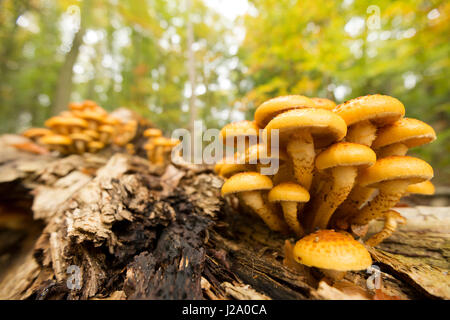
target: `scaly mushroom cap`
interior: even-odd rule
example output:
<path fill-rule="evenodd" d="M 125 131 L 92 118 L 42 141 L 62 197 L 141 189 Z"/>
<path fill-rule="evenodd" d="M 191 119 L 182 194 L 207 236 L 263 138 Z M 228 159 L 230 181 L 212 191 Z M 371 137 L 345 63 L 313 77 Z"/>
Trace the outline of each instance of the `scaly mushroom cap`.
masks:
<path fill-rule="evenodd" d="M 120 125 L 121 123 L 122 122 L 118 119 L 114 117 L 108 115 L 108 116 L 103 119 L 103 124 L 107 125 L 116 126 Z"/>
<path fill-rule="evenodd" d="M 411 184 L 419 183 L 424 181 L 429 180 L 433 177 L 433 169 L 428 163 L 418 158 L 407 156 L 389 156 L 389 157 L 378 159 L 373 166 L 363 169 L 358 176 L 358 181 L 361 186 L 366 187 L 377 187 L 379 183 L 389 181 L 398 181 L 402 180 L 407 181 Z"/>
<path fill-rule="evenodd" d="M 327 109 L 328 110 L 332 110 L 335 106 L 336 108 L 336 104 L 334 101 L 324 98 L 315 97 L 310 99 L 315 102 L 317 108 Z"/>
<path fill-rule="evenodd" d="M 231 146 L 236 145 L 235 139 L 239 137 L 258 137 L 259 133 L 259 129 L 254 121 L 243 120 L 241 121 L 230 123 L 223 127 L 219 134 L 220 140 L 222 138 L 223 144 Z"/>
<path fill-rule="evenodd" d="M 398 99 L 385 95 L 375 94 L 373 95 L 369 95 L 356 98 L 348 101 L 335 107 L 333 111 L 344 119 L 347 125 L 350 126 L 358 122 L 369 120 L 370 121 L 381 126 L 395 122 L 404 116 L 405 112 L 404 106 Z"/>
<path fill-rule="evenodd" d="M 304 188 L 298 184 L 290 182 L 283 182 L 276 186 L 271 189 L 268 195 L 269 202 L 287 201 L 300 202 L 308 202 L 310 199 L 310 195 L 308 191 Z"/>
<path fill-rule="evenodd" d="M 315 102 L 309 98 L 301 95 L 289 95 L 287 96 L 281 96 L 268 100 L 263 103 L 257 108 L 255 112 L 254 117 L 256 123 L 260 128 L 264 128 L 275 116 L 281 113 L 292 109 L 303 108 L 316 108 L 317 106 Z"/>
<path fill-rule="evenodd" d="M 360 243 L 348 235 L 330 230 L 319 230 L 299 240 L 294 247 L 294 259 L 298 262 L 307 266 L 325 269 L 341 271 L 362 270 L 367 268 L 373 263 L 370 255 L 366 248 Z"/>
<path fill-rule="evenodd" d="M 243 172 L 232 176 L 224 183 L 221 190 L 222 196 L 224 196 L 228 194 L 242 192 L 246 191 L 267 190 L 271 189 L 274 186 L 270 178 L 266 176 L 259 173 L 253 172 Z"/>
<path fill-rule="evenodd" d="M 160 129 L 154 128 L 148 128 L 150 129 L 146 129 L 143 133 L 144 137 L 152 138 L 162 136 L 162 131 Z"/>
<path fill-rule="evenodd" d="M 315 163 L 317 170 L 325 170 L 333 167 L 340 166 L 369 166 L 373 165 L 376 161 L 376 154 L 371 148 L 364 145 L 354 143 L 344 142 L 340 142 L 334 144 L 322 152 L 316 157 Z"/>
<path fill-rule="evenodd" d="M 44 128 L 30 128 L 23 132 L 22 135 L 28 138 L 36 138 L 48 135 L 52 133 L 52 131 L 48 129 Z"/>
<path fill-rule="evenodd" d="M 241 158 L 242 162 L 255 164 L 259 161 L 264 162 L 273 159 L 278 159 L 282 161 L 288 160 L 288 154 L 281 148 L 274 149 L 278 151 L 277 154 L 271 154 L 271 150 L 266 144 L 259 143 L 248 148 L 245 153 Z"/>
<path fill-rule="evenodd" d="M 409 185 L 406 192 L 410 194 L 414 194 L 433 195 L 435 192 L 435 187 L 432 182 L 427 180 L 423 182 Z"/>
<path fill-rule="evenodd" d="M 67 136 L 61 135 L 51 134 L 53 135 L 48 135 L 41 138 L 41 142 L 44 144 L 51 145 L 70 145 L 72 144 L 72 140 L 71 138 Z"/>
<path fill-rule="evenodd" d="M 340 116 L 333 112 L 328 110 L 315 108 L 304 108 L 291 110 L 278 115 L 269 122 L 265 128 L 265 132 L 263 135 L 270 143 L 271 135 L 271 131 L 275 129 L 279 129 L 279 139 L 281 145 L 285 144 L 292 134 L 299 130 L 309 130 L 314 139 L 314 144 L 316 148 L 324 147 L 336 141 L 338 141 L 344 138 L 347 132 L 347 126 L 345 122 Z"/>
<path fill-rule="evenodd" d="M 371 146 L 376 149 L 396 143 L 403 143 L 409 148 L 429 143 L 436 139 L 436 134 L 433 128 L 424 122 L 413 118 L 403 118 L 390 125 L 382 128 L 377 132 L 377 137 Z"/>

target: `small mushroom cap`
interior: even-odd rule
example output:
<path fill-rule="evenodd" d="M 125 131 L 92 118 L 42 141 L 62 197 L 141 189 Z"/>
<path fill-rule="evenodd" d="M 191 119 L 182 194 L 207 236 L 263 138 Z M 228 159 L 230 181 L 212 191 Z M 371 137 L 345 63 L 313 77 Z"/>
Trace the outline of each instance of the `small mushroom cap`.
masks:
<path fill-rule="evenodd" d="M 279 148 L 274 148 L 277 152 L 273 154 L 271 152 L 271 148 L 264 144 L 260 143 L 248 148 L 245 153 L 241 158 L 241 161 L 247 163 L 255 163 L 258 161 L 263 161 L 273 159 L 278 159 L 284 161 L 288 160 L 288 155 L 283 149 Z"/>
<path fill-rule="evenodd" d="M 315 97 L 310 99 L 315 102 L 317 108 L 321 108 L 329 110 L 332 110 L 335 106 L 336 108 L 336 104 L 334 101 L 324 98 Z"/>
<path fill-rule="evenodd" d="M 106 124 L 102 125 L 98 128 L 99 133 L 100 132 L 102 132 L 112 134 L 115 132 L 115 128 L 114 127 L 110 125 L 104 125 Z"/>
<path fill-rule="evenodd" d="M 92 138 L 94 140 L 95 140 L 99 139 L 100 135 L 98 131 L 94 130 L 84 130 L 83 133 L 88 136 Z"/>
<path fill-rule="evenodd" d="M 389 157 L 378 159 L 373 166 L 364 169 L 359 173 L 358 180 L 359 184 L 365 187 L 377 187 L 379 183 L 389 181 L 399 180 L 397 181 L 405 180 L 412 184 L 430 180 L 433 176 L 433 169 L 428 163 L 418 158 L 407 156 L 389 156 Z"/>
<path fill-rule="evenodd" d="M 310 195 L 308 191 L 300 185 L 295 183 L 289 182 L 284 182 L 277 185 L 271 189 L 268 195 L 269 202 L 285 201 L 302 202 L 308 202 L 310 199 Z"/>
<path fill-rule="evenodd" d="M 81 141 L 88 142 L 92 141 L 92 138 L 88 135 L 84 133 L 74 133 L 70 135 L 70 138 L 74 141 Z"/>
<path fill-rule="evenodd" d="M 116 126 L 120 124 L 121 122 L 120 120 L 112 116 L 109 116 L 109 115 L 103 119 L 103 124 L 107 125 Z"/>
<path fill-rule="evenodd" d="M 49 128 L 53 128 L 57 126 L 63 125 L 67 125 L 67 117 L 59 116 L 54 116 L 45 121 L 45 126 Z"/>
<path fill-rule="evenodd" d="M 88 123 L 84 120 L 80 118 L 71 116 L 73 117 L 65 117 L 65 125 L 75 127 L 86 128 L 88 127 Z"/>
<path fill-rule="evenodd" d="M 221 130 L 219 134 L 220 138 L 223 140 L 223 144 L 228 145 L 235 145 L 235 138 L 240 137 L 259 137 L 259 129 L 255 122 L 247 120 L 243 120 L 236 122 L 230 123 L 224 126 Z"/>
<path fill-rule="evenodd" d="M 409 118 L 403 118 L 390 125 L 382 128 L 377 132 L 377 137 L 371 146 L 376 149 L 396 143 L 403 143 L 409 148 L 429 143 L 436 139 L 436 133 L 432 127 L 424 122 L 417 119 Z"/>
<path fill-rule="evenodd" d="M 99 141 L 90 141 L 88 144 L 88 148 L 91 149 L 99 150 L 103 148 L 104 148 L 105 144 Z"/>
<path fill-rule="evenodd" d="M 86 109 L 78 114 L 83 119 L 96 121 L 100 123 L 106 118 L 105 114 L 97 111 L 98 110 L 92 110 Z"/>
<path fill-rule="evenodd" d="M 40 137 L 51 134 L 52 132 L 51 130 L 44 128 L 30 128 L 23 132 L 22 135 L 28 138 L 33 138 Z"/>
<path fill-rule="evenodd" d="M 96 102 L 91 100 L 85 100 L 82 105 L 83 105 L 84 108 L 93 109 L 97 107 L 98 106 Z"/>
<path fill-rule="evenodd" d="M 160 129 L 154 128 L 148 128 L 150 129 L 146 129 L 143 133 L 144 137 L 157 137 L 162 136 L 162 131 Z"/>
<path fill-rule="evenodd" d="M 155 147 L 156 146 L 152 143 L 147 143 L 143 146 L 144 150 L 153 150 Z"/>
<path fill-rule="evenodd" d="M 356 98 L 348 101 L 335 107 L 333 111 L 339 115 L 344 119 L 348 126 L 350 126 L 358 122 L 369 120 L 375 124 L 381 126 L 395 122 L 405 115 L 405 109 L 403 104 L 397 99 L 386 95 L 375 94 L 373 95 L 369 95 Z"/>
<path fill-rule="evenodd" d="M 345 142 L 340 142 L 334 144 L 320 153 L 316 158 L 315 163 L 317 170 L 323 170 L 338 166 L 372 166 L 376 161 L 376 154 L 370 147 L 360 144 Z"/>
<path fill-rule="evenodd" d="M 366 248 L 359 242 L 355 240 L 350 236 L 346 234 L 336 232 L 333 230 L 317 230 L 319 231 L 306 236 L 298 241 L 294 248 L 294 259 L 298 262 L 307 266 L 340 271 L 362 270 L 367 268 L 373 263 L 370 255 Z"/>
<path fill-rule="evenodd" d="M 68 108 L 71 110 L 75 110 L 80 111 L 84 109 L 85 107 L 82 103 L 72 102 L 70 104 L 69 102 Z"/>
<path fill-rule="evenodd" d="M 61 135 L 52 134 L 52 135 L 43 136 L 41 139 L 41 143 L 49 145 L 68 145 L 72 144 L 72 140 L 71 138 L 67 136 Z"/>
<path fill-rule="evenodd" d="M 222 196 L 233 193 L 248 191 L 265 190 L 270 190 L 273 186 L 272 180 L 268 177 L 259 173 L 255 172 L 243 172 L 232 176 L 224 183 L 221 190 Z"/>
<path fill-rule="evenodd" d="M 432 182 L 427 180 L 423 182 L 409 185 L 407 189 L 407 193 L 414 194 L 433 195 L 435 192 L 435 187 Z"/>
<path fill-rule="evenodd" d="M 248 171 L 249 167 L 245 164 L 239 163 L 223 163 L 221 167 L 219 172 L 221 173 L 219 175 L 225 178 L 229 178 L 234 175 L 240 172 L 247 171 Z"/>
<path fill-rule="evenodd" d="M 261 128 L 263 128 L 269 123 L 272 118 L 281 113 L 292 109 L 303 108 L 316 108 L 317 106 L 315 102 L 309 98 L 301 95 L 289 95 L 287 96 L 280 96 L 266 101 L 259 106 L 256 110 L 254 116 L 256 124 Z"/>
<path fill-rule="evenodd" d="M 345 136 L 347 132 L 347 126 L 345 122 L 340 116 L 333 112 L 328 110 L 315 108 L 305 108 L 290 110 L 278 115 L 269 122 L 266 127 L 263 135 L 270 143 L 271 135 L 271 131 L 275 129 L 279 129 L 279 141 L 281 145 L 285 144 L 293 133 L 299 130 L 308 130 L 314 138 L 314 143 L 316 148 L 324 147 L 336 141 L 342 140 Z"/>

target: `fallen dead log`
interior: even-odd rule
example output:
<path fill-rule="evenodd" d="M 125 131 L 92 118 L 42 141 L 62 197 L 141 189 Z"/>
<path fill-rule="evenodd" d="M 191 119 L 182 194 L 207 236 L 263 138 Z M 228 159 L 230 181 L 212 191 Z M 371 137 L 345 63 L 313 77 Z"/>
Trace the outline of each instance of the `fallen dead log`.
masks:
<path fill-rule="evenodd" d="M 271 231 L 255 218 L 232 206 L 233 200 L 220 198 L 220 188 L 223 181 L 207 168 L 187 165 L 169 166 L 164 170 L 153 167 L 142 157 L 108 151 L 98 154 L 58 158 L 51 155 L 32 154 L 10 146 L 10 140 L 19 139 L 15 136 L 2 136 L 0 140 L 0 218 L 0 236 L 11 241 L 4 241 L 0 247 L 0 298 L 7 299 L 392 299 L 449 299 L 449 224 L 447 208 L 436 209 L 412 208 L 402 210 L 410 221 L 377 249 L 369 248 L 375 263 L 380 269 L 381 289 L 369 289 L 366 282 L 373 276 L 365 272 L 349 272 L 342 282 L 334 284 L 325 281 L 317 270 L 294 265 L 285 251 L 285 238 Z M 26 223 L 18 222 L 18 207 L 27 218 Z M 379 222 L 371 224 L 369 235 L 381 227 Z M 432 211 L 425 222 L 423 216 L 427 210 Z"/>

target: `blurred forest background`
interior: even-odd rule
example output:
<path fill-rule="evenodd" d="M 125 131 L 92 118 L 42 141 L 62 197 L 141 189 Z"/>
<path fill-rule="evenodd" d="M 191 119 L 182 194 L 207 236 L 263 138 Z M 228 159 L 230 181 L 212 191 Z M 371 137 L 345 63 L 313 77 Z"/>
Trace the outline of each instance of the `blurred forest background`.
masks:
<path fill-rule="evenodd" d="M 339 103 L 358 96 L 374 93 L 392 95 L 404 102 L 408 115 L 430 123 L 438 133 L 438 140 L 432 144 L 412 151 L 435 166 L 437 177 L 433 180 L 447 185 L 450 178 L 450 93 L 449 68 L 450 2 L 443 0 L 366 1 L 362 0 L 321 1 L 280 0 L 27 0 L 0 0 L 0 132 L 19 132 L 31 126 L 41 126 L 46 118 L 66 108 L 69 101 L 94 100 L 109 111 L 122 106 L 135 110 L 169 133 L 175 128 L 189 127 L 192 113 L 209 128 L 219 128 L 229 122 L 251 117 L 255 108 L 265 99 L 286 94 L 328 97 Z"/>

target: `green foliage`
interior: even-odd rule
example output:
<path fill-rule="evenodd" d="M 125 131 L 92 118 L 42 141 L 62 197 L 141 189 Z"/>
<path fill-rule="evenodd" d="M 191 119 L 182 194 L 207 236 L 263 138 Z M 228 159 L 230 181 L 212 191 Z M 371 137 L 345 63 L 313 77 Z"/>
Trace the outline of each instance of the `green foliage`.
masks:
<path fill-rule="evenodd" d="M 446 0 L 314 1 L 286 0 L 249 0 L 251 11 L 232 23 L 206 5 L 207 0 L 192 0 L 191 10 L 186 10 L 186 0 L 133 0 L 123 1 L 101 0 L 0 0 L 0 132 L 19 132 L 29 126 L 39 126 L 56 111 L 53 104 L 58 90 L 69 90 L 72 100 L 94 99 L 108 110 L 123 106 L 134 109 L 158 125 L 168 134 L 175 128 L 187 127 L 189 123 L 189 92 L 187 62 L 187 20 L 192 19 L 194 31 L 198 115 L 208 127 L 220 127 L 229 122 L 231 113 L 241 112 L 248 118 L 252 118 L 254 110 L 262 101 L 278 95 L 293 94 L 328 97 L 339 102 L 370 93 L 381 93 L 396 96 L 406 105 L 408 115 L 431 123 L 438 133 L 438 140 L 432 144 L 411 151 L 433 164 L 442 183 L 450 179 L 450 83 L 447 79 L 449 68 L 450 4 Z M 77 31 L 77 12 L 82 12 L 80 23 L 83 39 L 72 73 L 66 76 L 74 81 L 72 88 L 57 85 L 74 44 L 72 39 Z M 245 37 L 237 53 L 229 47 L 236 44 L 233 34 L 238 27 L 245 28 Z M 373 3 L 380 11 L 379 29 L 367 26 L 377 12 L 368 10 Z M 223 87 L 224 77 L 231 83 Z"/>
<path fill-rule="evenodd" d="M 417 118 L 432 124 L 438 133 L 438 140 L 432 144 L 411 151 L 430 162 L 437 170 L 437 178 L 446 183 L 450 177 L 450 108 L 450 84 L 448 80 L 450 44 L 448 38 L 450 31 L 450 4 L 445 0 L 429 1 L 349 1 L 326 1 L 256 0 L 252 2 L 260 14 L 245 16 L 244 21 L 247 32 L 245 40 L 239 51 L 240 58 L 248 68 L 247 72 L 240 75 L 240 79 L 252 84 L 251 90 L 243 91 L 243 100 L 250 115 L 261 102 L 271 97 L 288 93 L 327 97 L 340 102 L 366 94 L 380 93 L 395 96 L 404 103 L 409 117 Z M 380 27 L 367 26 L 375 12 L 367 8 L 375 3 L 379 7 Z M 352 34 L 345 31 L 348 22 L 358 17 L 365 23 Z M 335 95 L 337 86 L 344 86 L 348 90 L 344 96 Z M 438 16 L 430 14 L 433 9 L 437 10 Z"/>

